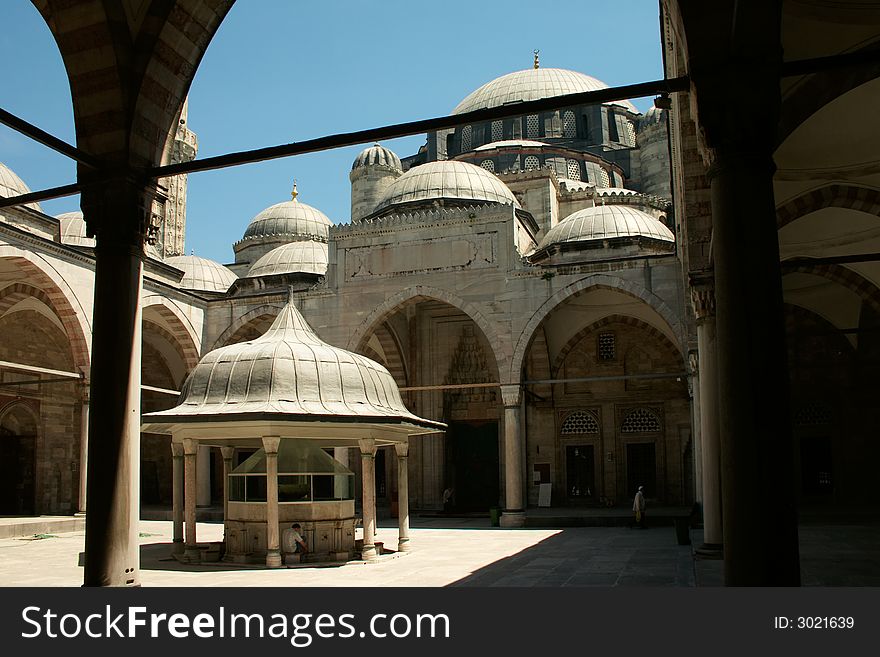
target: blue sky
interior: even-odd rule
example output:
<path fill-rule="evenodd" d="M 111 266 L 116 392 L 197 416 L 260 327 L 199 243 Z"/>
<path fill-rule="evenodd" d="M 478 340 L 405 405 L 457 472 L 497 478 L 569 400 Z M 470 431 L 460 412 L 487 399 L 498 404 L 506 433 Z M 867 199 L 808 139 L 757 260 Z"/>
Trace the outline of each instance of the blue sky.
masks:
<path fill-rule="evenodd" d="M 201 157 L 448 114 L 464 96 L 495 77 L 531 66 L 534 48 L 540 49 L 541 66 L 571 69 L 589 74 L 613 86 L 662 78 L 657 0 L 580 0 L 550 4 L 536 0 L 418 2 L 414 0 L 327 0 L 323 3 L 288 0 L 238 0 L 213 40 L 196 75 L 190 94 L 189 126 L 198 136 Z M 240 238 L 251 218 L 265 207 L 288 199 L 294 177 L 298 180 L 299 200 L 318 208 L 336 222 L 348 221 L 350 204 L 348 171 L 362 145 L 189 176 L 187 251 L 226 263 L 233 261 L 232 243 Z M 29 0 L 4 0 L 0 5 L 0 25 L 15 26 L 0 33 L 0 60 L 5 61 L 0 87 L 0 106 L 67 141 L 75 141 L 67 78 L 52 36 Z M 34 190 L 75 182 L 75 168 L 70 161 L 0 125 L 0 158 Z M 422 135 L 383 143 L 401 156 L 412 155 L 425 140 Z M 78 209 L 78 196 L 41 204 L 50 215 Z M 633 100 L 643 112 L 651 105 L 650 99 Z"/>

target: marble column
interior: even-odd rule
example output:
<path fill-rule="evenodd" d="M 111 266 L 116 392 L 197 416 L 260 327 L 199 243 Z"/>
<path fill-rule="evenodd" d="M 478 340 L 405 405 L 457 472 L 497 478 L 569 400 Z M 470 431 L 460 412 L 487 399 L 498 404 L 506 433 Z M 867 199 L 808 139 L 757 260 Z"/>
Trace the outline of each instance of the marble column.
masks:
<path fill-rule="evenodd" d="M 718 417 L 718 390 L 714 288 L 710 277 L 691 277 L 691 297 L 697 324 L 699 363 L 700 428 L 703 483 L 702 483 L 704 542 L 697 550 L 705 556 L 721 556 L 722 550 L 721 458 L 721 447 Z"/>
<path fill-rule="evenodd" d="M 185 545 L 184 558 L 190 562 L 199 562 L 202 557 L 197 545 L 197 524 L 196 509 L 198 476 L 197 463 L 198 443 L 191 439 L 185 439 L 183 443 L 184 461 L 184 496 L 185 518 Z"/>
<path fill-rule="evenodd" d="M 87 380 L 84 380 L 81 390 L 82 397 L 81 404 L 80 442 L 79 457 L 79 485 L 77 507 L 77 516 L 82 516 L 86 514 L 87 494 L 88 448 L 89 402 L 89 385 Z"/>
<path fill-rule="evenodd" d="M 375 460 L 376 448 L 374 439 L 364 439 L 359 441 L 362 463 L 362 489 L 363 541 L 362 556 L 363 560 L 375 560 L 377 556 L 375 545 L 376 515 L 375 474 Z"/>
<path fill-rule="evenodd" d="M 235 447 L 220 447 L 223 460 L 223 511 L 224 525 L 226 524 L 228 517 L 229 493 L 229 475 L 233 468 L 233 459 L 235 451 Z"/>
<path fill-rule="evenodd" d="M 691 424 L 692 432 L 693 460 L 694 500 L 702 511 L 703 504 L 702 445 L 702 438 L 700 425 L 701 411 L 699 362 L 698 351 L 691 351 L 688 355 L 690 378 L 688 386 L 691 402 Z"/>
<path fill-rule="evenodd" d="M 267 528 L 267 545 L 266 566 L 274 568 L 281 567 L 282 561 L 280 547 L 280 532 L 278 502 L 278 450 L 280 443 L 280 436 L 263 436 L 262 442 L 266 457 L 266 479 L 267 502 L 266 506 Z"/>
<path fill-rule="evenodd" d="M 88 435 L 87 494 L 89 508 L 86 517 L 85 555 L 83 580 L 85 586 L 140 586 L 138 533 L 140 478 L 140 389 L 142 325 L 141 312 L 142 266 L 145 238 L 152 230 L 152 206 L 156 189 L 154 181 L 128 179 L 114 180 L 85 190 L 80 197 L 88 232 L 96 236 L 90 403 Z"/>
<path fill-rule="evenodd" d="M 408 457 L 409 447 L 408 443 L 395 444 L 398 463 L 398 511 L 399 529 L 398 552 L 406 552 L 410 550 L 408 496 Z"/>
<path fill-rule="evenodd" d="M 209 507 L 211 504 L 211 480 L 210 471 L 212 451 L 210 446 L 203 445 L 199 447 L 197 458 L 198 478 L 197 500 L 196 502 L 198 507 Z"/>
<path fill-rule="evenodd" d="M 505 504 L 500 520 L 500 526 L 509 528 L 525 526 L 525 516 L 523 498 L 524 493 L 523 476 L 524 452 L 521 424 L 521 399 L 522 393 L 519 385 L 501 385 L 501 392 L 504 408 L 504 438 L 503 442 L 505 459 Z"/>
<path fill-rule="evenodd" d="M 180 555 L 184 553 L 184 540 L 183 536 L 184 516 L 184 451 L 183 444 L 172 442 L 171 446 L 172 456 L 172 500 L 173 522 L 173 540 L 172 555 Z"/>

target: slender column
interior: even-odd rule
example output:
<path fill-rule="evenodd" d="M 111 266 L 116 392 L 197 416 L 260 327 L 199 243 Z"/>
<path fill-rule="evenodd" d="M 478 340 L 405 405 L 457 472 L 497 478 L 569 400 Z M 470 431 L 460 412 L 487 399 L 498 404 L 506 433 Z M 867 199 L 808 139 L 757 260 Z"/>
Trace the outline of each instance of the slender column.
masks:
<path fill-rule="evenodd" d="M 263 436 L 262 441 L 266 456 L 267 485 L 267 547 L 266 566 L 275 568 L 281 567 L 282 563 L 280 548 L 280 532 L 278 502 L 278 450 L 281 438 L 277 436 Z"/>
<path fill-rule="evenodd" d="M 691 282 L 692 301 L 697 323 L 697 334 L 700 372 L 699 381 L 700 409 L 699 421 L 700 425 L 703 484 L 703 510 L 704 544 L 697 549 L 703 555 L 721 557 L 722 547 L 721 452 L 721 445 L 718 418 L 718 389 L 714 287 L 707 277 L 699 278 L 692 277 Z"/>
<path fill-rule="evenodd" d="M 184 513 L 184 451 L 183 444 L 172 442 L 171 446 L 172 456 L 172 500 L 173 522 L 173 541 L 172 554 L 179 555 L 184 553 L 184 540 L 183 535 Z"/>
<path fill-rule="evenodd" d="M 86 518 L 84 586 L 139 586 L 139 552 L 138 531 L 139 509 L 141 322 L 140 296 L 144 239 L 151 224 L 155 183 L 121 178 L 83 192 L 81 202 L 89 233 L 96 236 L 94 297 L 87 477 L 88 512 Z"/>
<path fill-rule="evenodd" d="M 362 461 L 362 488 L 363 541 L 362 556 L 363 560 L 373 560 L 377 558 L 375 543 L 376 515 L 375 496 L 375 458 L 376 448 L 374 439 L 364 439 L 359 441 Z"/>
<path fill-rule="evenodd" d="M 191 439 L 185 439 L 183 443 L 184 459 L 184 486 L 185 516 L 185 557 L 187 561 L 197 562 L 201 560 L 200 552 L 197 546 L 196 508 L 197 492 L 197 463 L 198 443 Z"/>
<path fill-rule="evenodd" d="M 398 459 L 398 511 L 399 529 L 398 552 L 405 552 L 410 551 L 408 497 L 408 443 L 396 444 L 395 448 Z"/>
<path fill-rule="evenodd" d="M 77 507 L 77 511 L 76 515 L 81 516 L 86 514 L 87 493 L 88 449 L 89 401 L 89 385 L 87 381 L 84 381 L 81 391 L 82 396 L 81 407 L 80 441 L 79 460 L 79 486 Z"/>
<path fill-rule="evenodd" d="M 693 469 L 695 502 L 702 509 L 703 501 L 702 438 L 700 425 L 701 411 L 699 359 L 697 350 L 688 353 L 688 359 L 691 375 L 688 385 L 691 401 L 691 419 L 693 454 Z"/>
<path fill-rule="evenodd" d="M 199 447 L 197 458 L 198 478 L 197 501 L 197 506 L 202 507 L 207 507 L 211 505 L 211 481 L 210 472 L 211 450 L 210 446 L 203 445 Z"/>
<path fill-rule="evenodd" d="M 521 431 L 521 390 L 519 385 L 501 385 L 501 392 L 504 408 L 505 489 L 505 506 L 500 519 L 500 526 L 509 528 L 525 526 L 525 516 L 523 500 L 523 474 L 524 452 Z"/>
<path fill-rule="evenodd" d="M 235 449 L 232 447 L 220 447 L 223 460 L 223 516 L 225 524 L 228 518 L 229 492 L 229 475 L 232 470 L 232 465 Z"/>

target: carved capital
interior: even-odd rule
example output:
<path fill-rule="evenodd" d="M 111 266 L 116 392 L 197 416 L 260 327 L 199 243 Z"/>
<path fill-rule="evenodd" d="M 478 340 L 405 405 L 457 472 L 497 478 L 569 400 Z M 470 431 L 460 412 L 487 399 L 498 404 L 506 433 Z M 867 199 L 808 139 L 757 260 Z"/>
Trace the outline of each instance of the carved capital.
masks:
<path fill-rule="evenodd" d="M 96 248 L 130 248 L 142 253 L 144 244 L 155 244 L 163 218 L 166 198 L 155 181 L 133 177 L 120 177 L 103 184 L 87 187 L 82 193 L 81 204 L 87 228 L 87 236 L 97 238 Z"/>
<path fill-rule="evenodd" d="M 715 305 L 714 280 L 710 274 L 696 274 L 692 273 L 690 276 L 690 284 L 691 300 L 695 316 L 698 322 L 711 318 L 715 316 Z"/>
<path fill-rule="evenodd" d="M 182 441 L 184 454 L 187 456 L 197 456 L 199 446 L 198 441 L 193 439 L 187 438 Z"/>
<path fill-rule="evenodd" d="M 172 457 L 178 458 L 183 457 L 184 453 L 184 447 L 182 443 L 172 442 L 171 445 Z"/>
<path fill-rule="evenodd" d="M 220 449 L 222 457 L 224 461 L 231 461 L 234 456 L 235 447 L 221 447 Z"/>
<path fill-rule="evenodd" d="M 278 436 L 262 436 L 262 442 L 263 448 L 267 455 L 273 454 L 277 455 L 280 442 L 281 438 Z"/>
<path fill-rule="evenodd" d="M 500 387 L 503 404 L 505 408 L 514 407 L 519 407 L 522 396 L 522 387 L 518 384 L 511 385 L 501 385 Z"/>
<path fill-rule="evenodd" d="M 408 450 L 409 446 L 408 443 L 398 443 L 394 445 L 398 458 L 404 459 L 408 457 Z"/>
<path fill-rule="evenodd" d="M 362 457 L 366 457 L 371 458 L 375 456 L 376 450 L 375 440 L 371 438 L 366 439 L 362 439 L 358 441 L 360 450 Z"/>

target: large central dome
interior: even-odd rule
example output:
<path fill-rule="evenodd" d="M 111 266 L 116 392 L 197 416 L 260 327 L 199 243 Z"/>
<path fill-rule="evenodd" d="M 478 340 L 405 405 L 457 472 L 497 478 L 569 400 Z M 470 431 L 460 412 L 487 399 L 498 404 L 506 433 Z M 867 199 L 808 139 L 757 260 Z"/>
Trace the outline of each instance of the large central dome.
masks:
<path fill-rule="evenodd" d="M 550 68 L 532 68 L 503 75 L 485 84 L 467 96 L 455 108 L 451 114 L 460 114 L 475 110 L 496 107 L 511 103 L 522 102 L 570 94 L 594 91 L 609 88 L 605 83 L 590 76 L 570 70 Z M 619 105 L 634 113 L 639 111 L 628 101 L 624 100 L 606 104 Z"/>

